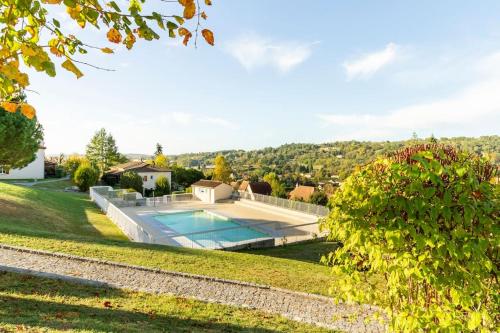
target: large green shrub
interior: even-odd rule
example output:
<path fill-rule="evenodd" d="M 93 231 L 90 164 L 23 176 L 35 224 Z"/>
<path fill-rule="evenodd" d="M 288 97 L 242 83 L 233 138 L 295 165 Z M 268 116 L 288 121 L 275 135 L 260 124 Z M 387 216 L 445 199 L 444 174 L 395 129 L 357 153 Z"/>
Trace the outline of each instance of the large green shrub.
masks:
<path fill-rule="evenodd" d="M 0 106 L 0 167 L 6 170 L 22 168 L 35 160 L 37 151 L 39 150 L 43 140 L 43 131 L 42 127 L 38 122 L 36 117 L 30 119 L 23 115 L 19 109 L 15 112 L 8 112 Z"/>
<path fill-rule="evenodd" d="M 122 174 L 120 178 L 120 187 L 123 189 L 129 189 L 131 188 L 140 193 L 144 192 L 143 191 L 143 181 L 140 175 L 139 175 L 135 172 L 131 171 L 127 171 Z"/>
<path fill-rule="evenodd" d="M 76 170 L 74 174 L 73 180 L 74 182 L 82 192 L 87 192 L 90 187 L 95 185 L 99 178 L 99 171 L 89 163 L 82 163 Z"/>
<path fill-rule="evenodd" d="M 326 258 L 341 279 L 332 284 L 332 292 L 344 300 L 376 304 L 386 309 L 392 330 L 407 332 L 430 331 L 492 331 L 498 324 L 499 289 L 497 277 L 499 266 L 499 187 L 489 182 L 498 169 L 485 160 L 435 144 L 408 148 L 384 159 L 379 159 L 349 177 L 330 202 L 331 214 L 323 224 L 330 232 L 330 237 L 344 244 Z"/>
<path fill-rule="evenodd" d="M 155 184 L 155 194 L 156 196 L 167 195 L 171 193 L 170 183 L 169 182 L 166 176 L 160 176 L 156 179 Z"/>

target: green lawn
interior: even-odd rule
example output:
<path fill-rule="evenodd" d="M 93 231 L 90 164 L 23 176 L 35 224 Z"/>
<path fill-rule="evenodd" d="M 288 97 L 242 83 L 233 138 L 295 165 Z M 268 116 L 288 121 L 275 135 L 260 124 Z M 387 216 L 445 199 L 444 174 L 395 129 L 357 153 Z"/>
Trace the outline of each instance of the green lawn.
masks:
<path fill-rule="evenodd" d="M 36 182 L 38 183 L 32 186 L 34 188 L 50 190 L 58 190 L 63 191 L 65 188 L 70 187 L 75 185 L 71 180 L 67 179 L 61 179 L 56 181 L 42 182 Z"/>
<path fill-rule="evenodd" d="M 0 183 L 0 242 L 15 245 L 60 252 L 170 270 L 252 282 L 301 291 L 327 295 L 329 286 L 334 278 L 327 267 L 319 264 L 320 257 L 335 247 L 334 243 L 317 242 L 288 246 L 279 248 L 241 252 L 209 251 L 163 246 L 142 244 L 129 242 L 116 226 L 92 204 L 86 195 L 43 190 Z"/>
<path fill-rule="evenodd" d="M 327 330 L 291 321 L 279 316 L 267 314 L 260 311 L 243 309 L 217 304 L 212 304 L 168 296 L 163 296 L 106 288 L 100 288 L 41 278 L 0 272 L 0 332 L 18 331 L 39 332 L 65 332 L 70 331 L 85 332 L 231 332 L 262 333 L 285 332 L 327 332 Z"/>

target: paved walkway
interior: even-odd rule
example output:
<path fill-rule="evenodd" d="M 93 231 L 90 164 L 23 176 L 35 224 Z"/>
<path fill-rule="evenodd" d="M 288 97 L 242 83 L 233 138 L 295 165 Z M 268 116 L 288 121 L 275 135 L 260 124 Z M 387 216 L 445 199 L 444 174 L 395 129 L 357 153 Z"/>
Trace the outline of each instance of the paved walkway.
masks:
<path fill-rule="evenodd" d="M 16 185 L 20 185 L 29 187 L 40 184 L 56 182 L 70 179 L 70 176 L 66 176 L 66 177 L 54 179 L 46 179 L 38 180 L 27 182 L 12 182 L 12 184 Z"/>
<path fill-rule="evenodd" d="M 166 294 L 242 307 L 257 309 L 276 314 L 280 314 L 290 319 L 348 332 L 384 332 L 384 327 L 377 322 L 368 319 L 375 309 L 369 306 L 354 306 L 342 304 L 336 305 L 330 298 L 254 284 L 208 277 L 153 269 L 62 254 L 57 254 L 41 251 L 9 246 L 0 244 L 0 270 L 11 271 L 84 283 L 162 294 Z"/>

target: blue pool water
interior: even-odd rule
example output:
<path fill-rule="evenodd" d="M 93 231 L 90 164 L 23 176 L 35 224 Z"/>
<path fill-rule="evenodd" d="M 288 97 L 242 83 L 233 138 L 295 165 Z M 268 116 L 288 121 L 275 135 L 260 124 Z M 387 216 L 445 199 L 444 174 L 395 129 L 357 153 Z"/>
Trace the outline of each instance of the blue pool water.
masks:
<path fill-rule="evenodd" d="M 231 245 L 231 243 L 235 243 L 243 241 L 264 238 L 268 238 L 271 236 L 248 227 L 243 227 L 239 224 L 229 219 L 227 219 L 202 211 L 191 211 L 187 212 L 165 214 L 154 216 L 154 219 L 181 235 L 203 247 L 212 248 L 227 246 Z M 226 230 L 217 230 L 229 228 L 231 228 Z"/>

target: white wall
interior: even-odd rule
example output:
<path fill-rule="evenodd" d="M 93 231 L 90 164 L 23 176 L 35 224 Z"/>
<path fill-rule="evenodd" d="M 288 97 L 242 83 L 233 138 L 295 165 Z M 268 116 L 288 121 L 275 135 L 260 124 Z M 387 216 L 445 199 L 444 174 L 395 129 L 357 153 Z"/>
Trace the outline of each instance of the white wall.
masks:
<path fill-rule="evenodd" d="M 138 174 L 143 180 L 143 187 L 146 189 L 155 189 L 155 183 L 157 178 L 161 176 L 165 176 L 168 180 L 171 187 L 172 182 L 171 181 L 171 172 L 138 172 Z M 148 177 L 146 181 L 144 181 L 144 177 Z"/>
<path fill-rule="evenodd" d="M 192 186 L 192 192 L 194 196 L 204 202 L 209 203 L 214 203 L 215 201 L 215 195 L 213 194 L 214 190 L 213 188 L 204 187 L 196 186 Z"/>
<path fill-rule="evenodd" d="M 233 192 L 233 188 L 229 185 L 224 183 L 215 188 L 215 201 L 221 200 L 228 199 L 230 198 Z"/>
<path fill-rule="evenodd" d="M 0 179 L 44 179 L 44 171 L 45 149 L 39 149 L 36 155 L 36 159 L 26 167 L 21 169 L 11 169 L 8 174 L 4 174 L 0 173 Z"/>
<path fill-rule="evenodd" d="M 192 186 L 192 192 L 194 196 L 204 202 L 209 203 L 214 203 L 219 200 L 228 199 L 230 198 L 233 192 L 232 186 L 225 184 L 221 184 L 214 188 L 205 187 L 197 186 Z"/>

